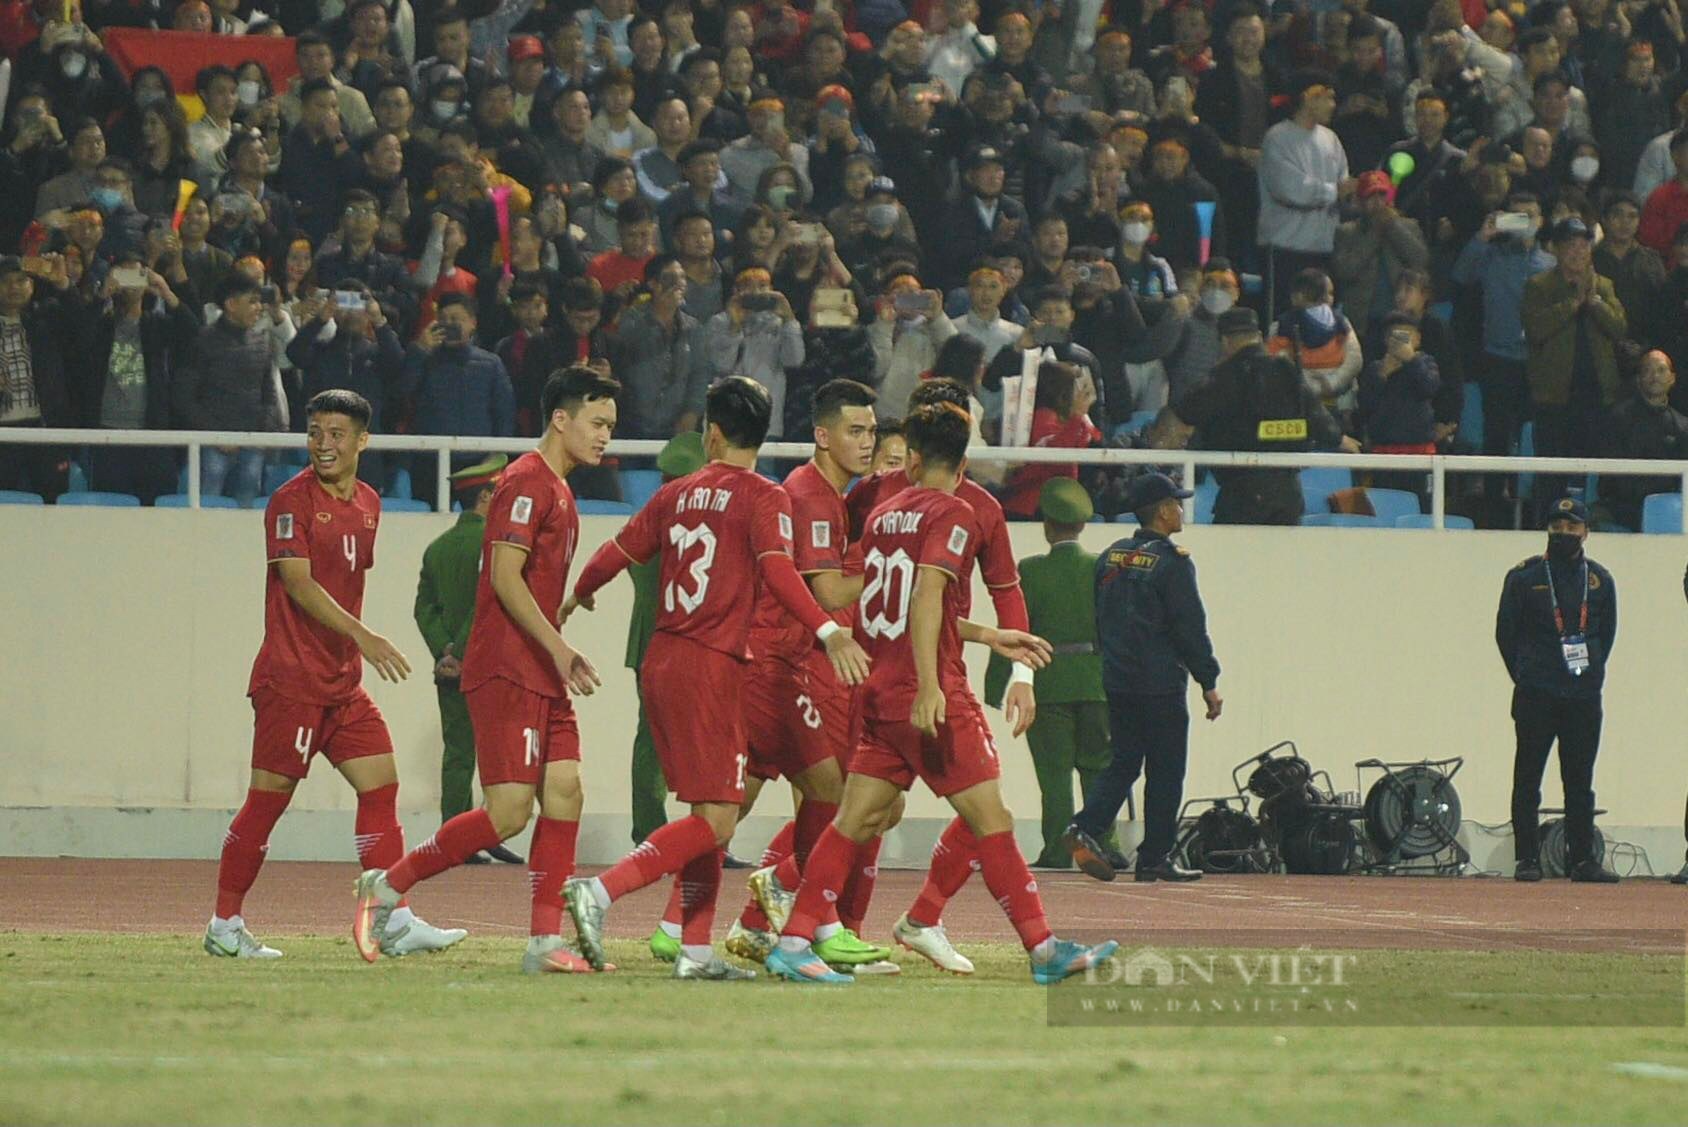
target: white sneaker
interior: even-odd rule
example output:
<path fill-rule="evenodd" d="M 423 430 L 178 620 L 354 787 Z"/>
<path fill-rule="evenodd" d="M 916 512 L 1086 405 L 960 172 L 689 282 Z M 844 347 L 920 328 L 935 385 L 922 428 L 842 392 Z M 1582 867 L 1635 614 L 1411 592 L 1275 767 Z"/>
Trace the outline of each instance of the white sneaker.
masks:
<path fill-rule="evenodd" d="M 676 957 L 672 978 L 684 980 L 719 981 L 749 981 L 757 978 L 756 973 L 733 965 L 714 955 L 706 962 L 693 960 L 683 951 Z"/>
<path fill-rule="evenodd" d="M 203 944 L 207 953 L 216 957 L 273 959 L 282 957 L 282 952 L 261 943 L 247 930 L 243 923 L 235 927 L 219 932 L 208 925 Z"/>
<path fill-rule="evenodd" d="M 942 971 L 958 975 L 970 975 L 975 971 L 971 961 L 957 951 L 950 942 L 942 924 L 919 928 L 911 923 L 906 913 L 894 925 L 892 934 L 896 943 L 925 957 Z"/>
<path fill-rule="evenodd" d="M 390 957 L 401 957 L 412 954 L 444 950 L 462 941 L 468 934 L 464 928 L 439 928 L 417 917 L 403 927 L 385 934 L 380 941 L 381 954 Z"/>
<path fill-rule="evenodd" d="M 858 964 L 845 968 L 845 972 L 858 976 L 890 976 L 901 974 L 901 966 L 888 960 L 878 960 L 873 962 L 862 964 Z"/>
<path fill-rule="evenodd" d="M 782 932 L 795 905 L 796 889 L 785 889 L 776 876 L 776 867 L 770 866 L 754 871 L 748 879 L 749 889 L 769 921 L 771 933 L 777 935 Z"/>

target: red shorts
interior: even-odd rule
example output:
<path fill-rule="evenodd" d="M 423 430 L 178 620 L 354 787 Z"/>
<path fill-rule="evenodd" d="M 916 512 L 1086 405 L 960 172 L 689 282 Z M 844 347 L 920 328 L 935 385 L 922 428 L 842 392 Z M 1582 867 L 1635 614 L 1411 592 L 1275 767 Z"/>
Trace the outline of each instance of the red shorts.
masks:
<path fill-rule="evenodd" d="M 255 715 L 252 767 L 298 780 L 307 777 L 312 756 L 321 753 L 334 767 L 353 759 L 394 754 L 390 734 L 381 712 L 361 686 L 354 697 L 342 704 L 324 705 L 294 700 L 263 687 L 250 694 Z"/>
<path fill-rule="evenodd" d="M 749 664 L 685 638 L 664 632 L 655 633 L 640 669 L 640 689 L 653 741 L 667 783 L 680 802 L 738 804 L 743 800 L 748 759 L 743 702 L 743 686 L 751 671 Z"/>
<path fill-rule="evenodd" d="M 970 693 L 952 693 L 947 697 L 946 722 L 938 728 L 938 740 L 930 740 L 909 723 L 866 717 L 860 743 L 850 765 L 851 772 L 889 781 L 906 790 L 918 776 L 937 797 L 948 797 L 983 782 L 1000 778 L 1000 763 L 982 710 Z"/>
<path fill-rule="evenodd" d="M 507 680 L 495 677 L 463 693 L 475 734 L 477 769 L 482 787 L 513 782 L 538 787 L 545 764 L 557 761 L 580 761 L 580 743 L 576 718 L 569 698 L 544 696 Z"/>
<path fill-rule="evenodd" d="M 800 773 L 830 757 L 838 761 L 841 769 L 847 767 L 850 695 L 828 669 L 825 675 L 772 660 L 753 664 L 744 691 L 745 726 L 750 754 L 748 774 L 759 779 L 796 778 Z"/>

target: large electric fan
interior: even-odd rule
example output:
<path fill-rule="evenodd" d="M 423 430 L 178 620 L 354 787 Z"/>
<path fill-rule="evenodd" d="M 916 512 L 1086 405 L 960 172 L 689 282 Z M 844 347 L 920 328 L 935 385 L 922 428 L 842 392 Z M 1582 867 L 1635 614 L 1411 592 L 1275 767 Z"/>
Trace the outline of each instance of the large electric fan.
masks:
<path fill-rule="evenodd" d="M 1364 801 L 1365 826 L 1368 838 L 1377 852 L 1406 860 L 1430 856 L 1447 846 L 1457 835 L 1461 820 L 1460 800 L 1447 775 L 1433 766 L 1418 763 L 1386 774 L 1376 781 Z"/>
<path fill-rule="evenodd" d="M 1265 871 L 1267 864 L 1259 824 L 1245 809 L 1234 809 L 1223 799 L 1214 799 L 1212 805 L 1193 820 L 1184 836 L 1183 845 L 1184 864 L 1188 867 L 1215 874 Z"/>
<path fill-rule="evenodd" d="M 1558 817 L 1545 822 L 1541 828 L 1540 862 L 1545 876 L 1557 878 L 1565 877 L 1569 874 L 1568 840 L 1564 817 Z M 1606 842 L 1599 828 L 1595 825 L 1592 832 L 1592 857 L 1597 864 L 1603 864 L 1606 852 Z"/>

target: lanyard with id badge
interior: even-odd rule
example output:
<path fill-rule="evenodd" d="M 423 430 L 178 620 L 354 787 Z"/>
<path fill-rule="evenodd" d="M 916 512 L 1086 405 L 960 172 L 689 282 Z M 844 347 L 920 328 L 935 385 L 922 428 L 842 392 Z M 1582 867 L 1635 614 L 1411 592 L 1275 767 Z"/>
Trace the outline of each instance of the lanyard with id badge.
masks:
<path fill-rule="evenodd" d="M 1560 639 L 1563 659 L 1569 672 L 1575 677 L 1580 677 L 1589 668 L 1590 662 L 1586 633 L 1588 621 L 1588 609 L 1589 571 L 1586 559 L 1582 566 L 1582 597 L 1576 634 L 1567 635 L 1564 616 L 1557 602 L 1555 587 L 1550 565 L 1548 569 L 1548 590 L 1557 633 Z"/>

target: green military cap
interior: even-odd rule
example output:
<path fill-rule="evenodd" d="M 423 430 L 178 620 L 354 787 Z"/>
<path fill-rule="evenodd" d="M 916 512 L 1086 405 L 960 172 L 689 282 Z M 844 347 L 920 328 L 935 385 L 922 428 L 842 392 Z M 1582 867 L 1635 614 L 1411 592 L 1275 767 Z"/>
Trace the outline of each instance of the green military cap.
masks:
<path fill-rule="evenodd" d="M 1089 522 L 1094 513 L 1093 503 L 1089 495 L 1076 479 L 1065 477 L 1056 477 L 1045 482 L 1040 492 L 1039 503 L 1040 512 L 1044 519 L 1061 524 L 1073 524 Z"/>
<path fill-rule="evenodd" d="M 450 474 L 451 488 L 455 492 L 495 483 L 509 461 L 508 456 L 500 454 L 490 457 L 478 464 L 461 469 Z"/>
<path fill-rule="evenodd" d="M 688 432 L 674 437 L 664 447 L 657 457 L 657 467 L 661 473 L 674 478 L 688 475 L 702 468 L 706 461 L 701 432 Z"/>

